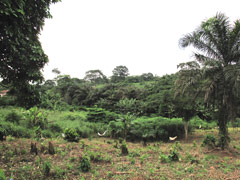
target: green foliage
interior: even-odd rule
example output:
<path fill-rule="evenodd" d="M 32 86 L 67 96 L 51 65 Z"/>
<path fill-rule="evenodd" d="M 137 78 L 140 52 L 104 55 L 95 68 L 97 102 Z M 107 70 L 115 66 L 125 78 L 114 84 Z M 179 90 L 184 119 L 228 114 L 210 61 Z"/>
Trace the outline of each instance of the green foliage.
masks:
<path fill-rule="evenodd" d="M 124 135 L 124 123 L 120 121 L 110 121 L 109 123 L 109 127 L 111 134 L 112 137 L 116 138 L 123 137 Z"/>
<path fill-rule="evenodd" d="M 49 176 L 50 175 L 50 171 L 52 166 L 50 162 L 49 161 L 45 161 L 42 166 L 43 172 L 43 173 L 45 176 Z"/>
<path fill-rule="evenodd" d="M 162 117 L 150 118 L 146 118 L 142 117 L 137 119 L 132 122 L 129 134 L 130 139 L 134 139 L 135 140 L 137 139 L 142 140 L 143 138 L 151 140 L 157 140 L 168 141 L 169 137 L 178 136 L 178 138 L 179 138 L 183 137 L 184 133 L 184 126 L 181 120 L 182 119 L 170 119 Z M 189 126 L 189 130 L 191 131 L 191 126 Z"/>
<path fill-rule="evenodd" d="M 0 180 L 7 180 L 7 179 L 3 170 L 1 168 L 0 170 Z"/>
<path fill-rule="evenodd" d="M 216 127 L 217 127 L 217 123 L 215 121 L 207 122 L 203 120 L 196 116 L 189 121 L 189 125 L 196 129 L 212 129 Z"/>
<path fill-rule="evenodd" d="M 35 106 L 35 107 L 32 108 L 27 111 L 26 111 L 24 115 L 26 120 L 27 120 L 29 128 L 30 127 L 38 127 L 38 126 L 42 129 L 48 128 L 47 127 L 48 123 L 47 116 L 48 116 L 47 112 L 42 111 Z"/>
<path fill-rule="evenodd" d="M 117 102 L 116 107 L 116 109 L 118 109 L 120 113 L 127 114 L 129 112 L 136 114 L 137 114 L 138 110 L 137 107 L 137 103 L 136 99 L 130 99 L 127 98 L 119 100 L 119 102 Z"/>
<path fill-rule="evenodd" d="M 38 36 L 43 27 L 45 18 L 50 18 L 51 16 L 49 10 L 50 5 L 53 3 L 58 2 L 58 0 L 44 0 L 40 1 L 22 0 L 16 1 L 5 0 L 0 2 L 0 16 L 1 22 L 0 37 L 1 41 L 0 56 L 0 76 L 5 84 L 12 83 L 17 87 L 20 86 L 24 86 L 28 82 L 33 81 L 35 82 L 39 80 L 44 79 L 40 71 L 48 61 L 47 55 L 45 55 L 41 46 Z"/>
<path fill-rule="evenodd" d="M 33 132 L 32 130 L 22 126 L 18 125 L 8 122 L 4 121 L 0 121 L 0 132 L 4 134 L 5 136 L 9 136 L 10 135 L 14 137 L 18 137 L 29 138 L 32 136 Z"/>
<path fill-rule="evenodd" d="M 118 115 L 115 113 L 104 110 L 105 109 L 94 107 L 96 108 L 90 108 L 86 109 L 88 110 L 87 120 L 91 122 L 98 122 L 109 123 L 109 122 L 118 118 Z"/>
<path fill-rule="evenodd" d="M 84 155 L 81 159 L 80 161 L 80 165 L 79 168 L 82 172 L 86 172 L 90 171 L 91 167 L 90 158 L 88 156 Z"/>
<path fill-rule="evenodd" d="M 59 133 L 63 131 L 62 127 L 59 126 L 61 125 L 55 124 L 50 124 L 49 126 L 49 130 L 54 133 Z"/>
<path fill-rule="evenodd" d="M 170 152 L 168 156 L 168 157 L 170 160 L 171 161 L 179 161 L 179 153 L 177 149 L 176 148 L 172 148 L 170 151 Z"/>
<path fill-rule="evenodd" d="M 8 113 L 5 118 L 5 122 L 6 121 L 14 123 L 19 124 L 20 120 L 22 119 L 22 115 L 21 115 L 15 111 L 11 111 L 13 112 Z"/>
<path fill-rule="evenodd" d="M 64 135 L 65 135 L 64 139 L 70 142 L 78 142 L 79 140 L 79 136 L 76 129 L 70 128 L 66 128 L 64 131 Z"/>
<path fill-rule="evenodd" d="M 208 148 L 212 148 L 216 147 L 216 141 L 217 141 L 215 136 L 210 134 L 207 134 L 204 139 L 202 145 L 203 146 L 207 146 Z"/>
<path fill-rule="evenodd" d="M 16 104 L 16 100 L 14 96 L 11 96 L 7 95 L 9 96 L 4 96 L 0 98 L 0 106 L 12 106 Z"/>
<path fill-rule="evenodd" d="M 179 161 L 180 157 L 179 156 L 179 151 L 181 148 L 180 144 L 178 142 L 174 144 L 173 143 L 172 147 L 171 147 L 168 155 L 166 155 L 162 153 L 160 155 L 160 161 L 163 163 L 167 163 L 177 161 Z"/>
<path fill-rule="evenodd" d="M 124 81 L 127 76 L 129 75 L 129 71 L 127 67 L 125 66 L 117 66 L 113 69 L 112 73 L 113 71 L 113 74 L 111 78 L 111 82 L 117 83 L 116 82 Z"/>
<path fill-rule="evenodd" d="M 162 154 L 161 153 L 159 157 L 161 162 L 164 163 L 168 163 L 172 161 L 170 160 L 168 155 Z"/>
<path fill-rule="evenodd" d="M 97 70 L 90 70 L 86 72 L 85 75 L 84 79 L 87 81 L 89 81 L 96 84 L 102 83 L 106 83 L 108 80 L 106 76 L 101 72 L 103 71 Z"/>

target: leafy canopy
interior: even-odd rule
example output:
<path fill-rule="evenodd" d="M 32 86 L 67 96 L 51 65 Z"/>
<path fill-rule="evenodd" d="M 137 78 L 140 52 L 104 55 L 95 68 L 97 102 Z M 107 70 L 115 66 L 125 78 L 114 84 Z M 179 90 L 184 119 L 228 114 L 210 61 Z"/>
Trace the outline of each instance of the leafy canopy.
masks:
<path fill-rule="evenodd" d="M 50 18 L 51 16 L 49 11 L 49 7 L 51 3 L 55 3 L 60 0 L 19 0 L 15 1 L 9 0 L 1 0 L 0 3 L 0 71 L 0 76 L 3 80 L 3 83 L 7 84 L 11 83 L 18 84 L 25 82 L 32 82 L 44 79 L 43 78 L 41 71 L 40 71 L 48 61 L 48 57 L 43 51 L 38 36 L 40 32 L 43 27 L 45 18 Z"/>

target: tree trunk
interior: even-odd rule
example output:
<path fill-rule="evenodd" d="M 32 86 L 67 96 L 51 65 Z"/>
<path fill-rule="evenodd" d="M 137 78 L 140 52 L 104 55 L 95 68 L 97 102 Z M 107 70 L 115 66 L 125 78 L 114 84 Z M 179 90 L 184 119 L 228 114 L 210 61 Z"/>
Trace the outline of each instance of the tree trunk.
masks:
<path fill-rule="evenodd" d="M 185 137 L 185 141 L 189 140 L 188 139 L 188 123 L 190 122 L 185 120 L 184 123 Z"/>
<path fill-rule="evenodd" d="M 219 130 L 219 145 L 223 151 L 224 149 L 229 147 L 229 142 L 230 140 L 228 132 L 227 124 L 228 120 L 228 116 L 226 112 L 226 108 L 220 108 L 218 120 Z"/>

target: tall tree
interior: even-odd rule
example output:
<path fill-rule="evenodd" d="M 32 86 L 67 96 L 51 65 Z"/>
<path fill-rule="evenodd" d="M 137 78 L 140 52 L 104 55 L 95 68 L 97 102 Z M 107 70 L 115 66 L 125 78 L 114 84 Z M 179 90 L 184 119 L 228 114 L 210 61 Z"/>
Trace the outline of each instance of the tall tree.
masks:
<path fill-rule="evenodd" d="M 180 64 L 179 67 L 181 68 L 177 82 L 179 90 L 183 93 L 189 88 L 195 87 L 198 90 L 196 95 L 203 93 L 205 102 L 213 107 L 216 113 L 219 127 L 220 145 L 222 149 L 228 147 L 229 142 L 229 138 L 227 126 L 227 122 L 235 119 L 236 115 L 239 98 L 240 82 L 240 20 L 235 21 L 233 25 L 230 23 L 228 18 L 223 13 L 217 13 L 214 17 L 202 22 L 200 26 L 196 30 L 180 39 L 179 43 L 181 47 L 187 47 L 191 45 L 199 51 L 194 53 L 195 61 Z"/>
<path fill-rule="evenodd" d="M 129 71 L 127 67 L 125 66 L 119 65 L 121 66 L 117 66 L 113 69 L 112 73 L 113 71 L 113 74 L 111 78 L 111 81 L 114 82 L 119 82 L 125 80 L 125 78 L 129 75 Z"/>
<path fill-rule="evenodd" d="M 15 1 L 11 0 L 1 0 L 0 3 L 0 71 L 0 78 L 2 78 L 4 84 L 11 84 L 18 88 L 20 92 L 24 91 L 29 82 L 35 82 L 43 79 L 42 73 L 40 71 L 48 61 L 48 57 L 43 51 L 38 36 L 40 32 L 43 27 L 45 18 L 50 18 L 51 16 L 49 10 L 50 4 L 58 2 L 60 0 L 19 0 Z M 21 91 L 21 87 L 23 87 Z"/>
<path fill-rule="evenodd" d="M 90 70 L 86 72 L 85 75 L 84 79 L 87 81 L 89 81 L 93 83 L 99 84 L 100 83 L 106 83 L 108 81 L 106 76 L 103 74 L 101 70 Z"/>

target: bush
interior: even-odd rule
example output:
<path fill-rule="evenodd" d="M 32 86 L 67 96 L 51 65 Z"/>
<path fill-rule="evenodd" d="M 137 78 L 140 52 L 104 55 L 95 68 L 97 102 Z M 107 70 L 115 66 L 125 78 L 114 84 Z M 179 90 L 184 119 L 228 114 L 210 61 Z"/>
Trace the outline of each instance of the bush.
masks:
<path fill-rule="evenodd" d="M 5 136 L 9 136 L 10 135 L 14 137 L 30 138 L 32 136 L 33 132 L 32 130 L 26 128 L 9 122 L 3 121 L 1 122 L 0 123 L 0 132 L 4 133 Z"/>
<path fill-rule="evenodd" d="M 6 121 L 14 123 L 19 124 L 19 123 L 22 118 L 22 116 L 18 113 L 14 111 L 13 111 L 9 113 L 8 113 L 5 118 L 5 122 Z"/>
<path fill-rule="evenodd" d="M 213 135 L 207 134 L 209 135 L 206 135 L 203 141 L 202 146 L 205 146 L 203 147 L 207 146 L 208 148 L 212 148 L 216 147 L 216 137 Z"/>
<path fill-rule="evenodd" d="M 64 139 L 70 142 L 78 142 L 79 140 L 79 136 L 76 130 L 76 129 L 71 128 L 67 128 L 64 130 L 65 138 Z"/>
<path fill-rule="evenodd" d="M 25 118 L 28 122 L 28 127 L 34 127 L 38 126 L 42 129 L 45 129 L 47 127 L 48 123 L 47 117 L 48 115 L 46 112 L 42 111 L 40 111 L 36 106 L 32 108 L 25 112 Z"/>
<path fill-rule="evenodd" d="M 143 117 L 137 119 L 132 122 L 130 127 L 130 131 L 127 137 L 133 140 L 137 139 L 140 140 L 146 139 L 144 140 L 155 140 L 168 141 L 169 137 L 178 136 L 178 138 L 184 137 L 184 125 L 181 119 L 170 119 L 162 117 L 149 118 L 145 118 Z M 189 132 L 191 132 L 191 126 L 189 126 Z"/>
<path fill-rule="evenodd" d="M 79 137 L 86 138 L 90 137 L 93 133 L 95 131 L 93 129 L 86 126 L 82 126 L 81 128 L 76 128 L 76 132 L 78 133 Z"/>
<path fill-rule="evenodd" d="M 49 130 L 55 133 L 57 133 L 55 132 L 59 133 L 63 131 L 61 127 L 57 124 L 50 124 L 49 126 Z"/>
<path fill-rule="evenodd" d="M 189 125 L 196 129 L 211 129 L 217 127 L 217 123 L 215 121 L 209 122 L 207 122 L 203 120 L 196 116 L 196 117 L 193 118 L 189 121 Z"/>
<path fill-rule="evenodd" d="M 113 112 L 107 111 L 101 108 L 90 108 L 86 109 L 88 110 L 87 120 L 91 122 L 96 122 L 109 123 L 109 122 L 114 120 L 118 118 L 118 115 L 117 114 Z"/>

